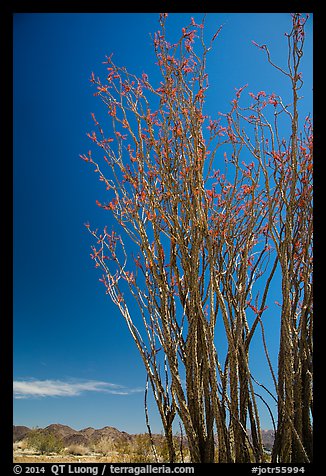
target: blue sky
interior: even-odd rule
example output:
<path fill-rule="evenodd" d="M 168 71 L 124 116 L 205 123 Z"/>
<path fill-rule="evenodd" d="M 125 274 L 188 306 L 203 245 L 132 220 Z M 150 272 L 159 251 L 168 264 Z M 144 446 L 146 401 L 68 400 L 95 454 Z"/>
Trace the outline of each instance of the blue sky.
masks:
<path fill-rule="evenodd" d="M 145 374 L 140 358 L 122 318 L 98 281 L 99 275 L 90 256 L 92 240 L 83 224 L 89 221 L 94 228 L 110 224 L 110 216 L 96 205 L 95 200 L 103 198 L 103 188 L 92 171 L 78 156 L 92 148 L 86 133 L 94 129 L 90 113 L 95 113 L 98 120 L 108 120 L 104 106 L 93 95 L 94 91 L 89 80 L 92 72 L 105 79 L 105 56 L 113 52 L 115 63 L 140 76 L 145 71 L 154 83 L 159 81 L 150 35 L 159 28 L 157 13 L 122 13 L 94 14 L 28 13 L 14 15 L 14 337 L 14 424 L 43 427 L 51 423 L 63 423 L 75 428 L 113 426 L 132 433 L 146 431 L 143 406 Z M 263 90 L 281 95 L 285 102 L 291 102 L 286 78 L 272 69 L 262 52 L 253 46 L 252 41 L 267 44 L 276 63 L 286 66 L 286 40 L 284 33 L 290 30 L 291 19 L 288 13 L 209 13 L 206 20 L 206 33 L 209 40 L 219 26 L 223 28 L 208 59 L 209 89 L 207 93 L 207 113 L 216 117 L 218 111 L 227 112 L 236 89 L 248 83 L 248 93 Z M 306 26 L 306 44 L 302 67 L 304 81 L 301 104 L 303 116 L 312 111 L 312 16 Z M 174 41 L 193 16 L 199 24 L 203 16 L 199 13 L 172 13 L 168 17 L 167 32 Z M 263 383 L 270 384 L 257 342 L 257 359 L 253 357 L 257 378 Z M 271 355 L 276 364 L 278 331 L 266 322 Z M 152 404 L 151 417 L 153 431 L 161 431 L 159 419 Z M 267 413 L 262 410 L 262 428 L 272 428 Z"/>

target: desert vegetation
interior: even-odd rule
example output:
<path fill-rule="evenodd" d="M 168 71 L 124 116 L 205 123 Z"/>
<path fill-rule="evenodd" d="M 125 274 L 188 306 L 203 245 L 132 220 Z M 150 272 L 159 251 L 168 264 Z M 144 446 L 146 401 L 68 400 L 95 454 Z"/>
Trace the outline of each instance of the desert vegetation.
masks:
<path fill-rule="evenodd" d="M 48 461 L 57 462 L 113 462 L 134 463 L 169 462 L 169 455 L 165 437 L 162 435 L 154 435 L 154 443 L 148 434 L 141 434 L 131 435 L 126 439 L 115 439 L 111 437 L 103 436 L 97 441 L 93 441 L 83 444 L 74 443 L 66 445 L 63 438 L 55 432 L 51 432 L 38 429 L 34 429 L 24 439 L 14 442 L 13 446 L 14 454 L 14 462 L 44 462 Z M 181 462 L 190 462 L 189 451 L 185 442 L 182 443 L 179 437 L 175 435 L 174 440 L 176 451 L 176 461 Z"/>
<path fill-rule="evenodd" d="M 303 84 L 300 65 L 304 50 L 306 15 L 290 14 L 290 29 L 285 35 L 288 50 L 285 56 L 285 68 L 275 64 L 267 45 L 255 44 L 259 52 L 287 81 L 291 103 L 287 104 L 274 92 L 247 92 L 245 85 L 237 89 L 230 111 L 212 119 L 205 114 L 205 96 L 209 86 L 206 68 L 207 57 L 221 33 L 219 28 L 206 45 L 204 21 L 198 25 L 194 19 L 184 28 L 178 41 L 171 43 L 166 34 L 167 13 L 159 16 L 160 29 L 152 38 L 161 78 L 159 86 L 152 85 L 146 73 L 138 77 L 114 63 L 111 56 L 106 59 L 108 73 L 105 83 L 93 73 L 90 79 L 112 122 L 109 137 L 93 113 L 94 129 L 88 136 L 103 153 L 102 162 L 90 151 L 80 157 L 92 166 L 107 191 L 107 201 L 96 202 L 116 223 L 116 228 L 99 231 L 85 224 L 95 240 L 91 256 L 102 275 L 100 280 L 124 319 L 144 364 L 148 378 L 146 390 L 153 392 L 164 430 L 165 446 L 160 446 L 160 457 L 172 462 L 180 460 L 172 429 L 175 419 L 181 420 L 188 443 L 187 449 L 191 462 L 263 462 L 266 458 L 263 446 L 258 400 L 268 407 L 275 430 L 271 461 L 289 463 L 312 461 L 312 122 L 310 116 L 300 117 L 299 92 Z M 256 380 L 250 364 L 252 343 L 260 335 L 263 355 L 274 387 L 268 388 Z M 277 370 L 269 355 L 264 323 L 266 314 L 272 305 L 276 329 L 280 328 Z M 140 436 L 133 443 L 132 459 L 152 459 L 148 437 Z M 270 291 L 277 277 L 282 300 L 276 304 L 270 301 Z M 266 391 L 276 404 L 275 416 L 262 395 Z M 138 313 L 129 305 L 132 297 L 138 305 Z M 150 424 L 145 398 L 146 420 L 151 438 Z"/>

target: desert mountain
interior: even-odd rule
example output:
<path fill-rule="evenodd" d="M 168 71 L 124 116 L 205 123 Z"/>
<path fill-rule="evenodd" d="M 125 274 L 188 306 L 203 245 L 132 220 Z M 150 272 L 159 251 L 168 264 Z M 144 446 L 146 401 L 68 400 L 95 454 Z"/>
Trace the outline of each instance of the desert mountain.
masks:
<path fill-rule="evenodd" d="M 49 432 L 54 433 L 57 437 L 61 439 L 64 445 L 68 446 L 72 444 L 81 444 L 86 446 L 97 442 L 103 438 L 111 438 L 115 441 L 120 440 L 128 440 L 132 438 L 128 433 L 119 431 L 116 428 L 107 426 L 101 429 L 95 429 L 90 427 L 80 430 L 76 430 L 66 425 L 58 424 L 52 424 L 42 429 L 43 428 L 38 428 L 42 432 Z M 25 438 L 31 430 L 31 429 L 25 426 L 13 426 L 13 441 L 19 441 Z"/>
<path fill-rule="evenodd" d="M 13 426 L 13 441 L 19 441 L 24 439 L 30 431 L 30 428 L 29 428 L 25 426 Z"/>

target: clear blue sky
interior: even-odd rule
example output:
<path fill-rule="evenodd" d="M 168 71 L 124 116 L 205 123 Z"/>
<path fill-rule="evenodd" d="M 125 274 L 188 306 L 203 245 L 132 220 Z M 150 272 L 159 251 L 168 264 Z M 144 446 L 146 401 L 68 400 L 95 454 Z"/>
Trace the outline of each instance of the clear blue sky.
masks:
<path fill-rule="evenodd" d="M 140 358 L 122 318 L 98 281 L 99 275 L 90 256 L 92 240 L 83 224 L 88 221 L 95 227 L 110 226 L 109 214 L 98 208 L 94 200 L 103 198 L 103 188 L 92 171 L 78 156 L 92 148 L 86 133 L 93 130 L 92 111 L 100 119 L 108 119 L 104 106 L 94 95 L 90 80 L 91 71 L 105 79 L 106 67 L 101 62 L 113 51 L 115 63 L 136 74 L 148 73 L 151 80 L 159 81 L 150 35 L 158 29 L 158 13 L 63 14 L 59 13 L 39 14 L 26 13 L 14 15 L 14 377 L 15 383 L 14 424 L 43 427 L 51 423 L 63 423 L 75 428 L 113 426 L 128 432 L 146 432 L 143 406 L 145 374 Z M 210 13 L 206 19 L 207 39 L 211 37 L 219 26 L 223 28 L 208 59 L 210 86 L 207 96 L 207 113 L 216 116 L 219 111 L 227 112 L 236 89 L 248 83 L 248 92 L 264 91 L 281 95 L 285 103 L 290 101 L 286 78 L 273 70 L 267 63 L 263 52 L 254 47 L 251 41 L 268 44 L 273 57 L 281 66 L 286 64 L 286 39 L 283 33 L 290 31 L 291 20 L 289 14 Z M 302 67 L 305 82 L 301 104 L 303 115 L 312 112 L 312 16 L 306 26 L 306 46 Z M 168 19 L 167 28 L 173 42 L 193 16 L 200 24 L 202 13 L 172 13 Z M 273 364 L 277 359 L 278 330 L 266 323 Z M 257 358 L 253 359 L 257 377 L 263 383 L 270 384 L 257 344 Z M 152 406 L 151 417 L 153 431 L 161 431 L 158 415 Z M 262 428 L 272 428 L 267 413 L 263 411 Z"/>

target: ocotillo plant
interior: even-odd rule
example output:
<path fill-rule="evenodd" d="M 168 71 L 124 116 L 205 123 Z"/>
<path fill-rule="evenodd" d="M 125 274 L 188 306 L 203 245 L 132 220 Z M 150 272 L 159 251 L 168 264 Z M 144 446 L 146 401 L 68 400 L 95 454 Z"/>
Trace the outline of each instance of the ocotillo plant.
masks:
<path fill-rule="evenodd" d="M 102 162 L 94 159 L 91 151 L 81 157 L 93 166 L 108 193 L 108 201 L 96 203 L 116 219 L 119 232 L 106 228 L 100 233 L 86 225 L 96 242 L 92 248 L 92 258 L 103 273 L 101 280 L 112 300 L 120 310 L 143 361 L 163 425 L 171 463 L 175 461 L 172 426 L 176 415 L 181 419 L 187 438 L 192 462 L 263 462 L 265 458 L 261 433 L 257 391 L 249 360 L 251 340 L 259 328 L 275 389 L 269 392 L 277 403 L 276 437 L 272 455 L 273 462 L 310 462 L 312 455 L 311 406 L 312 352 L 312 124 L 308 116 L 301 132 L 298 109 L 298 91 L 303 80 L 298 69 L 303 52 L 305 17 L 299 14 L 292 15 L 292 30 L 288 35 L 288 61 L 286 70 L 274 64 L 267 46 L 255 45 L 267 54 L 267 61 L 288 78 L 294 102 L 286 107 L 279 96 L 261 91 L 249 94 L 250 104 L 241 107 L 246 86 L 237 90 L 230 112 L 213 119 L 206 116 L 204 109 L 208 81 L 206 58 L 221 29 L 206 43 L 204 37 L 204 22 L 198 25 L 193 18 L 176 43 L 169 43 L 166 34 L 167 13 L 159 16 L 160 30 L 154 35 L 153 44 L 161 77 L 161 83 L 155 87 L 145 73 L 140 78 L 113 62 L 112 56 L 106 59 L 108 73 L 105 83 L 92 73 L 91 80 L 112 121 L 109 137 L 93 114 L 95 129 L 88 137 L 103 151 Z M 280 331 L 279 365 L 276 372 L 269 357 L 264 328 L 264 314 L 268 307 L 271 284 L 277 273 L 281 276 Z M 290 131 L 287 137 L 281 136 L 279 117 L 288 118 Z M 219 349 L 221 338 L 226 342 L 225 356 Z M 127 253 L 130 241 L 138 253 Z M 137 310 L 131 304 L 131 296 L 138 305 Z"/>

